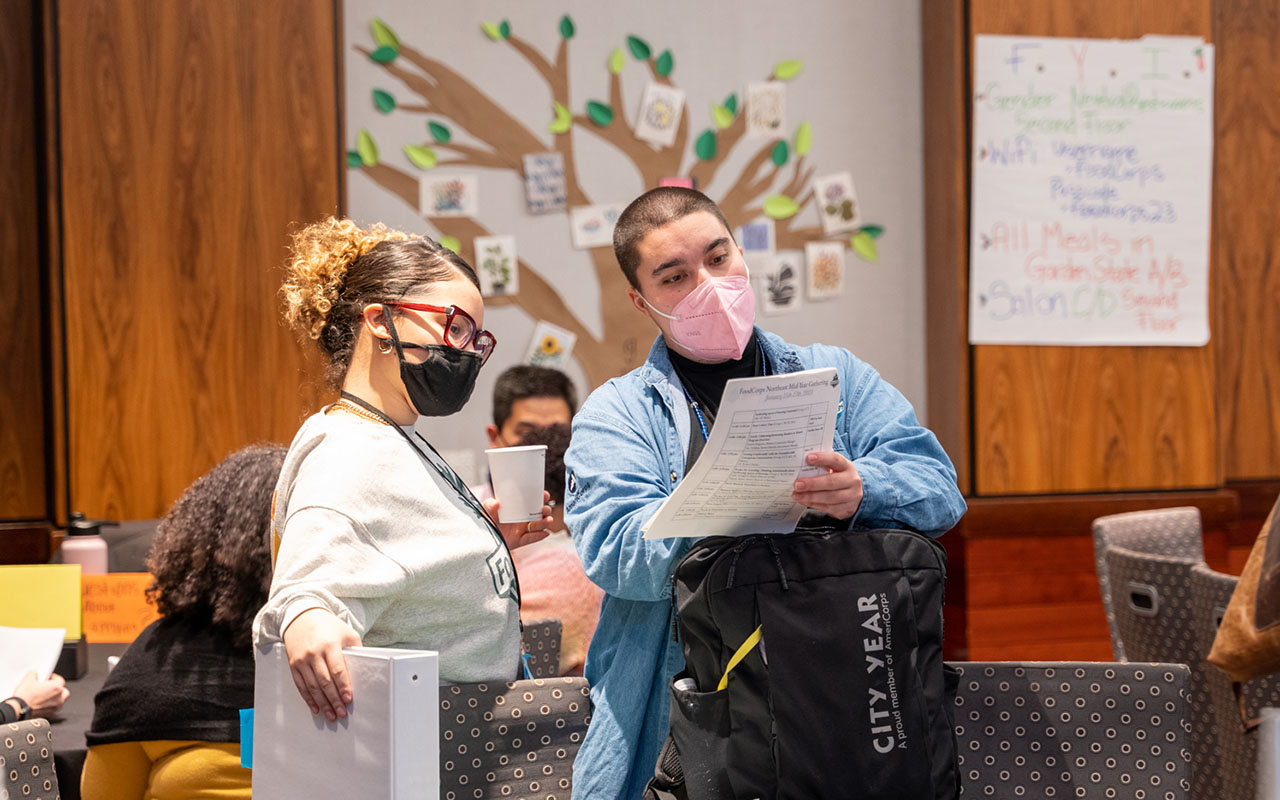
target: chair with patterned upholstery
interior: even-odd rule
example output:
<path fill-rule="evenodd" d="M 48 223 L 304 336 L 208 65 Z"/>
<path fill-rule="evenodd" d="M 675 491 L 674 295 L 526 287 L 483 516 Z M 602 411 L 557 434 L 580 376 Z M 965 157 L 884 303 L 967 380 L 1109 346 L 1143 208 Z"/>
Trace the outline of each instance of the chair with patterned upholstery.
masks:
<path fill-rule="evenodd" d="M 1126 661 L 1126 653 L 1116 625 L 1106 554 L 1110 547 L 1117 546 L 1138 552 L 1193 559 L 1199 561 L 1204 560 L 1200 512 L 1193 506 L 1116 514 L 1097 518 L 1093 524 L 1093 535 L 1097 576 L 1111 636 L 1114 656 L 1119 661 Z"/>
<path fill-rule="evenodd" d="M 1223 673 L 1205 663 L 1205 677 L 1214 723 L 1214 737 L 1221 765 L 1222 783 L 1218 797 L 1228 800 L 1254 800 L 1256 788 L 1258 732 L 1244 733 L 1240 709 L 1230 679 Z M 1235 576 L 1219 573 L 1204 565 L 1199 565 L 1191 573 L 1195 635 L 1202 658 L 1207 655 L 1239 578 Z M 1280 680 L 1274 677 L 1264 677 L 1243 684 L 1245 712 L 1252 719 L 1258 716 L 1262 708 L 1280 706 Z"/>
<path fill-rule="evenodd" d="M 1180 663 L 1190 666 L 1189 710 L 1193 772 L 1193 797 L 1217 799 L 1223 780 L 1222 765 L 1216 739 L 1216 723 L 1207 686 L 1208 669 L 1194 625 L 1191 580 L 1192 571 L 1202 563 L 1199 558 L 1156 555 L 1113 545 L 1106 552 L 1116 627 L 1128 658 L 1137 661 Z"/>
<path fill-rule="evenodd" d="M 1178 664 L 1067 662 L 1021 663 L 965 662 L 952 664 L 960 673 L 954 709 L 963 797 L 1061 800 L 1125 798 L 1152 800 L 1183 800 L 1191 796 L 1191 771 L 1187 714 L 1188 667 Z"/>
<path fill-rule="evenodd" d="M 525 654 L 529 656 L 527 663 L 533 678 L 551 678 L 559 676 L 559 671 L 562 636 L 562 622 L 556 618 L 528 622 L 523 625 L 522 641 Z"/>
<path fill-rule="evenodd" d="M 578 677 L 440 686 L 440 715 L 441 799 L 502 798 L 538 800 L 566 800 L 570 797 L 572 764 L 589 724 L 591 710 L 587 680 Z"/>
<path fill-rule="evenodd" d="M 56 800 L 59 796 L 59 787 L 54 768 L 53 737 L 49 721 L 42 719 L 34 719 L 19 722 L 0 725 L 0 798 L 11 798 L 15 800 Z"/>

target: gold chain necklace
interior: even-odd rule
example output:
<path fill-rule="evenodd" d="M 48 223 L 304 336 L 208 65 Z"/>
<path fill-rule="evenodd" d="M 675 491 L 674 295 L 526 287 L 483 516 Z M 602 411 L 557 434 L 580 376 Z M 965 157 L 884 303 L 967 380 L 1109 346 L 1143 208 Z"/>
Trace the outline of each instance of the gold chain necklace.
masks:
<path fill-rule="evenodd" d="M 334 403 L 331 409 L 338 410 L 351 414 L 371 422 L 384 425 L 388 423 L 384 419 L 362 407 L 343 398 Z"/>

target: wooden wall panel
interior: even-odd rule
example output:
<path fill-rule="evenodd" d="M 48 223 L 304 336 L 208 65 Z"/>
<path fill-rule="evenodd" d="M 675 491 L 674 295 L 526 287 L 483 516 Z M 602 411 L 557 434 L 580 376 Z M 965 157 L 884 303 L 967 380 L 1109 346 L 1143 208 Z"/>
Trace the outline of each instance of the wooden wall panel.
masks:
<path fill-rule="evenodd" d="M 984 347 L 973 348 L 973 436 L 975 492 L 984 495 L 1103 491 L 1217 486 L 1223 480 L 1214 409 L 1214 348 Z M 1135 37 L 1147 34 L 1211 36 L 1211 0 L 1049 0 L 1032 4 L 1015 0 L 972 0 L 969 5 L 971 33 L 1097 37 Z"/>
<path fill-rule="evenodd" d="M 970 350 L 967 339 L 969 187 L 968 170 L 968 65 L 967 24 L 964 5 L 953 0 L 922 0 L 922 32 L 925 195 L 926 323 L 928 395 L 928 424 L 955 464 L 960 492 L 967 494 L 971 492 L 970 393 Z"/>
<path fill-rule="evenodd" d="M 1280 245 L 1276 223 L 1280 197 L 1280 97 L 1273 87 L 1280 85 L 1280 59 L 1275 52 L 1280 36 L 1280 1 L 1264 0 L 1214 0 L 1213 36 L 1216 47 L 1216 75 L 1213 255 L 1217 277 L 1213 282 L 1215 305 L 1212 343 L 1216 354 L 1219 433 L 1226 480 L 1280 477 Z"/>
<path fill-rule="evenodd" d="M 35 8 L 26 0 L 9 3 L 4 32 L 0 37 L 0 152 L 0 519 L 40 519 L 46 515 L 45 390 L 42 361 L 39 203 L 37 155 L 39 151 L 37 110 L 41 102 L 35 69 L 37 61 Z"/>
<path fill-rule="evenodd" d="M 280 322 L 278 290 L 289 228 L 337 211 L 338 183 L 334 0 L 289 0 L 261 3 L 244 0 L 86 0 L 58 5 L 61 149 L 71 495 L 74 507 L 96 516 L 125 519 L 158 517 L 192 480 L 234 449 L 260 439 L 289 442 L 301 418 L 319 403 L 318 371 L 307 372 L 303 352 Z"/>

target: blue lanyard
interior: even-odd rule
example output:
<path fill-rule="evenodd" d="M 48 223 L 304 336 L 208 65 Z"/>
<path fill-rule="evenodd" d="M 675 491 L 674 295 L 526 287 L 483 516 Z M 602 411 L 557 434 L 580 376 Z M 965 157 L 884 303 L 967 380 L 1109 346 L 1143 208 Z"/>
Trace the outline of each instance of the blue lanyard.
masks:
<path fill-rule="evenodd" d="M 686 397 L 698 420 L 699 425 L 704 441 L 709 441 L 709 431 L 704 414 L 697 401 L 693 399 L 688 389 L 684 386 L 682 381 L 681 388 Z M 765 376 L 771 375 L 771 371 L 769 362 L 763 351 L 762 347 L 757 340 L 757 348 L 763 367 L 763 372 Z"/>

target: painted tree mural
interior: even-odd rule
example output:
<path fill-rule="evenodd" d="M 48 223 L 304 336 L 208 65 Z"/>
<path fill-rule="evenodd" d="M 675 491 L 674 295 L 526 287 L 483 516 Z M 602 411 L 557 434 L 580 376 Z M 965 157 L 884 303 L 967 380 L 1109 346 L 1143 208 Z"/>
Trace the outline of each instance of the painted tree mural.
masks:
<path fill-rule="evenodd" d="M 690 140 L 694 104 L 685 107 L 673 144 L 660 148 L 636 137 L 626 115 L 621 76 L 629 61 L 621 45 L 607 56 L 608 98 L 588 101 L 581 112 L 571 111 L 568 63 L 576 26 L 568 14 L 559 20 L 560 41 L 552 60 L 513 32 L 508 22 L 482 24 L 482 30 L 494 46 L 511 46 L 544 81 L 549 92 L 549 124 L 539 123 L 550 135 L 550 143 L 531 125 L 512 116 L 458 71 L 402 40 L 379 18 L 371 21 L 372 43 L 353 48 L 377 64 L 399 83 L 399 89 L 372 88 L 373 105 L 381 112 L 422 115 L 426 120 L 424 140 L 399 144 L 409 161 L 422 172 L 440 167 L 475 167 L 508 170 L 522 176 L 524 156 L 556 151 L 563 157 L 568 207 L 594 205 L 579 183 L 572 131 L 598 136 L 633 164 L 648 189 L 670 176 L 691 176 L 699 188 L 710 187 L 733 149 L 754 143 L 746 137 L 746 116 L 735 93 L 711 107 L 712 125 Z M 626 283 L 609 246 L 588 250 L 601 289 L 603 336 L 598 337 L 573 313 L 551 284 L 523 256 L 519 258 L 520 294 L 486 299 L 488 306 L 516 304 L 536 319 L 545 319 L 577 334 L 574 352 L 593 387 L 640 364 L 655 333 L 650 323 L 623 302 Z M 763 143 L 717 201 L 733 228 L 765 215 L 775 219 L 777 249 L 802 248 L 806 242 L 824 237 L 821 226 L 799 226 L 797 214 L 816 199 L 810 185 L 816 169 L 807 163 L 813 128 L 802 122 L 793 136 Z M 378 144 L 366 130 L 359 130 L 347 163 L 418 211 L 420 176 L 381 161 Z M 478 218 L 426 216 L 446 243 L 474 264 L 473 239 L 492 233 Z M 624 43 L 633 63 L 644 64 L 655 83 L 673 87 L 674 56 L 668 49 L 656 55 L 646 41 L 628 35 Z M 866 225 L 851 233 L 850 246 L 864 259 L 874 261 L 880 226 Z M 781 61 L 765 80 L 790 81 L 803 71 L 800 61 Z M 454 129 L 464 130 L 479 146 L 456 141 Z"/>

